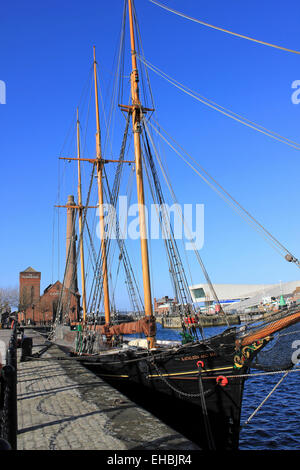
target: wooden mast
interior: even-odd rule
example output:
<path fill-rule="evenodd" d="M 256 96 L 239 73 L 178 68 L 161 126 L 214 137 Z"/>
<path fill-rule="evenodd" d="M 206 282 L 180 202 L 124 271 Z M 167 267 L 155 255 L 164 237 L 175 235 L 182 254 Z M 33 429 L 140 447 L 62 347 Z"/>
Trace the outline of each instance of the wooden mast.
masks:
<path fill-rule="evenodd" d="M 83 320 L 85 323 L 86 319 L 86 292 L 85 273 L 84 252 L 83 241 L 83 237 L 82 226 L 83 228 L 82 219 L 83 212 L 82 199 L 82 193 L 81 176 L 80 153 L 80 126 L 78 108 L 77 109 L 77 147 L 78 169 L 78 205 L 79 223 L 80 245 L 80 250 L 81 272 L 82 294 Z"/>
<path fill-rule="evenodd" d="M 151 317 L 153 313 L 152 310 L 151 289 L 148 250 L 145 209 L 145 201 L 143 179 L 142 160 L 140 136 L 140 130 L 141 112 L 142 108 L 139 96 L 139 89 L 138 84 L 139 80 L 136 57 L 134 28 L 133 17 L 132 0 L 128 0 L 129 21 L 130 29 L 131 51 L 132 64 L 131 81 L 132 115 L 132 120 L 134 139 L 135 162 L 137 187 L 137 194 L 139 209 L 140 240 L 141 246 L 142 269 L 143 277 L 144 298 L 145 314 Z M 155 347 L 155 337 L 148 337 L 149 347 L 151 348 Z"/>
<path fill-rule="evenodd" d="M 109 293 L 108 282 L 107 261 L 106 250 L 105 229 L 104 222 L 103 199 L 103 188 L 102 184 L 103 170 L 104 160 L 103 162 L 101 151 L 100 128 L 99 108 L 98 95 L 97 72 L 97 65 L 95 53 L 95 46 L 93 47 L 94 55 L 94 74 L 95 96 L 96 120 L 96 164 L 97 172 L 98 194 L 99 206 L 100 228 L 101 245 L 102 263 L 103 286 L 104 298 L 104 302 L 105 322 L 107 325 L 110 321 L 110 312 Z"/>

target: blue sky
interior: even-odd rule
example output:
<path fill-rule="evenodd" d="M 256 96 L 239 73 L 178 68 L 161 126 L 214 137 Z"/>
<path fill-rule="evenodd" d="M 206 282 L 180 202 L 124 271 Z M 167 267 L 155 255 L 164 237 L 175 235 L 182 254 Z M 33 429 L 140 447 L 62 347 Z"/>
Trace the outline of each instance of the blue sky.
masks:
<path fill-rule="evenodd" d="M 53 206 L 57 202 L 58 180 L 65 170 L 58 161 L 92 64 L 92 45 L 96 46 L 104 96 L 112 73 L 112 65 L 118 41 L 124 0 L 100 1 L 28 1 L 7 2 L 1 7 L 0 32 L 0 79 L 6 82 L 6 105 L 0 105 L 1 200 L 2 210 L 0 285 L 4 287 L 18 284 L 18 272 L 30 265 L 42 272 L 42 289 L 61 276 L 64 254 L 63 229 L 61 229 L 60 268 L 56 264 L 56 253 L 53 259 Z M 219 104 L 295 141 L 300 141 L 300 105 L 291 103 L 292 81 L 300 79 L 299 56 L 273 49 L 212 30 L 173 15 L 145 0 L 135 0 L 142 35 L 145 57 L 152 63 L 187 86 Z M 300 171 L 299 151 L 273 140 L 219 114 L 177 90 L 149 71 L 159 123 L 296 256 L 300 256 L 299 178 Z M 179 203 L 200 203 L 205 205 L 205 243 L 200 253 L 214 283 L 272 283 L 299 279 L 299 269 L 285 261 L 173 154 L 166 147 L 165 156 Z M 299 28 L 300 4 L 294 0 L 282 2 L 241 1 L 164 0 L 166 4 L 191 16 L 236 32 L 300 51 Z M 162 252 L 156 241 L 150 251 L 153 268 L 153 296 L 172 295 L 167 274 L 161 267 Z M 193 283 L 204 281 L 199 268 L 191 257 L 190 266 Z M 67 194 L 75 185 L 68 176 L 64 181 L 63 194 Z M 118 292 L 120 304 L 126 304 L 121 286 Z M 134 260 L 138 263 L 139 251 L 139 245 L 133 251 Z M 62 213 L 59 221 L 63 228 L 64 222 Z M 70 139 L 70 152 L 74 150 Z"/>

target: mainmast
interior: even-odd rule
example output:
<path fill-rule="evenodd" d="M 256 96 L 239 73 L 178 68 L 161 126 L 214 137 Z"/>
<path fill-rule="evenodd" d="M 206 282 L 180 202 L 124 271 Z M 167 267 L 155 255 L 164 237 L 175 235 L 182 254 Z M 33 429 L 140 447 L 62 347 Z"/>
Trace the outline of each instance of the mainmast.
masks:
<path fill-rule="evenodd" d="M 102 158 L 101 148 L 100 129 L 99 107 L 98 98 L 97 69 L 97 65 L 95 53 L 95 46 L 94 49 L 94 74 L 95 96 L 96 118 L 96 166 L 97 172 L 98 194 L 99 206 L 100 228 L 101 245 L 102 265 L 103 285 L 104 301 L 105 323 L 110 323 L 110 311 L 109 294 L 108 281 L 107 260 L 106 251 L 105 228 L 104 222 L 103 199 L 103 187 L 102 183 L 103 173 L 103 168 L 104 162 Z"/>
<path fill-rule="evenodd" d="M 143 277 L 144 298 L 145 314 L 149 316 L 153 315 L 152 308 L 151 290 L 148 249 L 146 223 L 145 208 L 145 201 L 143 179 L 142 159 L 140 135 L 140 127 L 142 107 L 139 96 L 139 88 L 138 84 L 139 80 L 136 57 L 135 40 L 133 16 L 132 0 L 128 0 L 129 21 L 130 29 L 131 51 L 132 62 L 131 83 L 131 92 L 132 104 L 131 108 L 134 139 L 135 163 L 136 170 L 137 194 L 139 209 L 140 240 L 141 244 L 142 269 Z M 150 348 L 155 346 L 155 337 L 149 337 L 148 339 Z"/>
<path fill-rule="evenodd" d="M 86 322 L 86 293 L 85 272 L 84 256 L 83 237 L 83 230 L 82 217 L 83 213 L 82 196 L 81 174 L 80 155 L 80 125 L 78 111 L 77 107 L 77 147 L 78 169 L 78 203 L 79 223 L 80 245 L 81 276 L 82 290 L 82 299 L 83 317 L 83 321 Z"/>

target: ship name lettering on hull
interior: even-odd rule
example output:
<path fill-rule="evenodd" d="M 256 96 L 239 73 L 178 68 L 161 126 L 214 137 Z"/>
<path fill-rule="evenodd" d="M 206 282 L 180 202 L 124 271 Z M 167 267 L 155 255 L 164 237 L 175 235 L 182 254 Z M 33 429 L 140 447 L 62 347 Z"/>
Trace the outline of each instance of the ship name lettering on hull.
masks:
<path fill-rule="evenodd" d="M 200 359 L 204 359 L 209 357 L 213 357 L 216 356 L 216 353 L 212 352 L 208 353 L 207 353 L 199 355 L 185 356 L 180 358 L 181 361 L 187 361 Z"/>

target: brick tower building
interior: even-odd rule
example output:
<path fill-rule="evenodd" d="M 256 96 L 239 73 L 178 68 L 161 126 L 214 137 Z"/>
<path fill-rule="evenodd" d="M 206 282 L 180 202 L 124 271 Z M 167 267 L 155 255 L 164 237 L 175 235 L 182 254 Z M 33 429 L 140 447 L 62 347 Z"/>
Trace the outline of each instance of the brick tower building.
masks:
<path fill-rule="evenodd" d="M 63 285 L 57 280 L 54 284 L 50 284 L 40 296 L 40 287 L 41 273 L 30 267 L 21 272 L 19 277 L 20 281 L 19 293 L 20 291 L 18 321 L 23 324 L 28 324 L 28 322 L 38 324 L 45 324 L 54 321 L 56 314 Z M 64 288 L 63 304 L 68 305 L 69 317 L 71 321 L 75 321 L 79 318 L 80 300 L 80 296 L 78 292 L 74 294 L 69 288 Z"/>
<path fill-rule="evenodd" d="M 27 313 L 34 321 L 34 312 L 35 308 L 39 302 L 40 298 L 40 290 L 41 272 L 37 271 L 31 267 L 28 267 L 24 272 L 20 272 L 19 279 L 19 309 Z"/>

